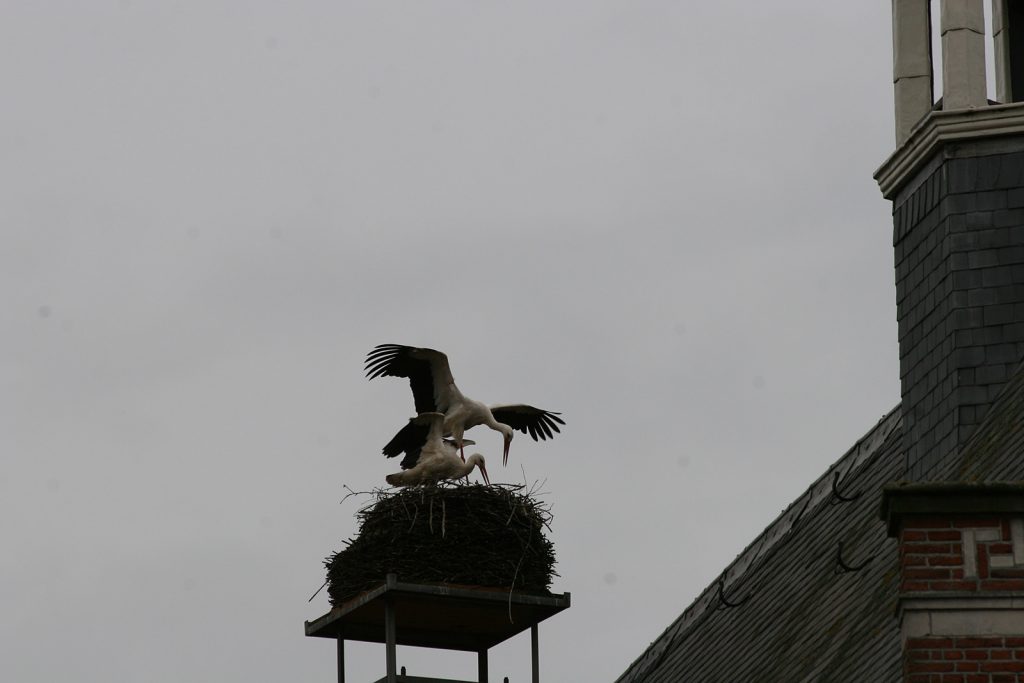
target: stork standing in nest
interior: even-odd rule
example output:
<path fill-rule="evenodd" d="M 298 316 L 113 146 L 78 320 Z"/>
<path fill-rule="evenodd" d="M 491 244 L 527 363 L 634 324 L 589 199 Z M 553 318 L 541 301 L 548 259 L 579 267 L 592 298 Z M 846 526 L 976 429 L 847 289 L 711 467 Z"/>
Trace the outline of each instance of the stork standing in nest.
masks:
<path fill-rule="evenodd" d="M 504 436 L 503 464 L 507 465 L 508 454 L 514 430 L 529 434 L 535 440 L 546 440 L 560 431 L 558 425 L 565 425 L 558 413 L 544 410 L 523 404 L 489 406 L 464 396 L 455 384 L 446 355 L 436 350 L 391 344 L 383 344 L 376 347 L 368 354 L 365 369 L 369 380 L 382 375 L 409 378 L 417 413 L 438 412 L 444 414 L 443 435 L 450 435 L 464 459 L 464 432 L 474 426 L 484 424 Z M 402 433 L 411 428 L 409 423 L 382 450 L 389 458 L 403 452 L 403 445 L 411 439 Z"/>
<path fill-rule="evenodd" d="M 404 434 L 401 452 L 406 452 L 406 457 L 401 461 L 402 472 L 391 474 L 386 477 L 387 483 L 393 486 L 411 486 L 437 483 L 442 480 L 466 477 L 478 466 L 486 485 L 490 483 L 483 456 L 479 454 L 473 454 L 464 462 L 460 457 L 453 442 L 442 438 L 445 415 L 437 412 L 427 412 L 410 419 L 409 424 L 399 434 Z M 473 441 L 465 440 L 464 443 L 472 445 Z"/>

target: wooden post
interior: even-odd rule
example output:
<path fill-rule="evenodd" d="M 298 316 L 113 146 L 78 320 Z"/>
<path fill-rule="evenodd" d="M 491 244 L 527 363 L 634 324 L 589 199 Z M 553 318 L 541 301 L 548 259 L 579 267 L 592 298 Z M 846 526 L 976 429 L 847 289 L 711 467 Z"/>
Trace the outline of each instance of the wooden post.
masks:
<path fill-rule="evenodd" d="M 342 637 L 338 637 L 337 642 L 337 677 L 338 683 L 345 683 L 345 673 L 344 650 L 344 640 Z"/>

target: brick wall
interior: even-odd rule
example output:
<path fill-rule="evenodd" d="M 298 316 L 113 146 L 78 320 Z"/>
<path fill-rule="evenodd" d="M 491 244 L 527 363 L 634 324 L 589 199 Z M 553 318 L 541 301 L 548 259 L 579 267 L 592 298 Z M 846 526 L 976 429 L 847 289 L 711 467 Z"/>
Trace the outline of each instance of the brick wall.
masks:
<path fill-rule="evenodd" d="M 904 523 L 900 535 L 901 591 L 905 593 L 920 591 L 1024 591 L 1024 566 L 1018 566 L 1014 553 L 1013 540 L 1013 527 L 1021 523 L 1007 519 L 985 518 L 908 518 Z"/>
<path fill-rule="evenodd" d="M 999 599 L 1012 601 L 1024 591 L 1024 518 L 974 517 L 905 517 L 900 532 L 901 599 L 905 605 L 908 599 L 933 600 L 934 604 L 920 609 L 930 611 L 927 621 L 929 633 L 917 633 L 904 639 L 904 683 L 1024 683 L 1024 613 L 1003 607 L 997 610 Z M 944 596 L 949 596 L 949 602 L 942 603 Z M 968 631 L 957 633 L 958 627 Z"/>
<path fill-rule="evenodd" d="M 910 638 L 904 645 L 906 683 L 1024 683 L 1024 637 L 986 636 L 957 638 Z"/>
<path fill-rule="evenodd" d="M 915 480 L 934 480 L 949 476 L 936 465 L 961 447 L 984 416 L 1011 369 L 1024 357 L 1024 151 L 984 154 L 973 148 L 947 149 L 948 156 L 893 200 L 893 210 L 898 329 L 907 473 Z"/>

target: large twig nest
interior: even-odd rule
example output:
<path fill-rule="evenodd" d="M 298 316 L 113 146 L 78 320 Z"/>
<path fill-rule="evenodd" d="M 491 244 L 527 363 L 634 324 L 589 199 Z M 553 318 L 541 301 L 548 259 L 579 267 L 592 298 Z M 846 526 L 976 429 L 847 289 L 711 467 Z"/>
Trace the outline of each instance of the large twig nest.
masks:
<path fill-rule="evenodd" d="M 445 484 L 440 486 L 374 492 L 375 500 L 357 512 L 361 530 L 346 548 L 325 559 L 330 603 L 337 605 L 359 593 L 381 584 L 388 573 L 395 573 L 403 581 L 495 587 L 547 594 L 553 577 L 555 560 L 553 546 L 543 533 L 551 519 L 550 509 L 519 485 L 491 485 Z"/>

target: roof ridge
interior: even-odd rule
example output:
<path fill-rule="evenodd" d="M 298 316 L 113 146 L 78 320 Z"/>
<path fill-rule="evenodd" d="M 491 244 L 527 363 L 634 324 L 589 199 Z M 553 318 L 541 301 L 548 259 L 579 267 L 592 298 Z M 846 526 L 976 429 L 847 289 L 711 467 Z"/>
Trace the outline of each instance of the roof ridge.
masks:
<path fill-rule="evenodd" d="M 736 585 L 759 558 L 763 557 L 788 535 L 808 509 L 815 508 L 832 495 L 835 478 L 844 479 L 870 461 L 901 422 L 900 403 L 884 416 L 783 511 L 749 544 L 647 648 L 615 682 L 630 683 L 641 680 L 651 667 L 657 664 L 662 656 L 681 634 L 690 630 L 721 599 L 719 591 L 725 592 L 726 587 Z M 837 473 L 848 462 L 848 466 L 842 476 Z"/>

